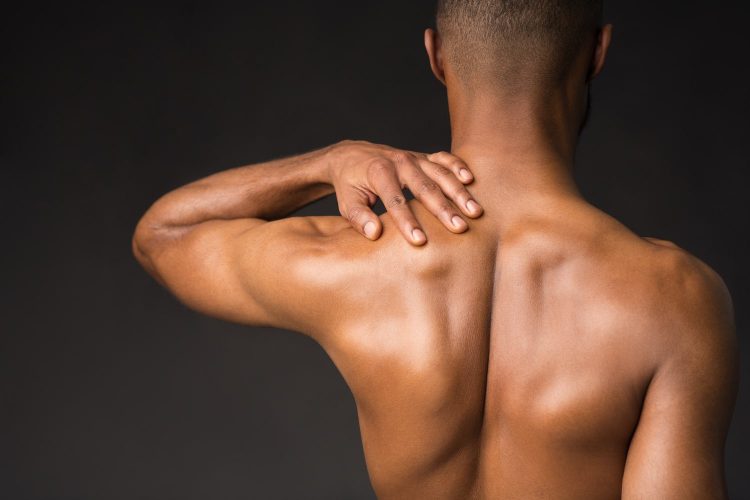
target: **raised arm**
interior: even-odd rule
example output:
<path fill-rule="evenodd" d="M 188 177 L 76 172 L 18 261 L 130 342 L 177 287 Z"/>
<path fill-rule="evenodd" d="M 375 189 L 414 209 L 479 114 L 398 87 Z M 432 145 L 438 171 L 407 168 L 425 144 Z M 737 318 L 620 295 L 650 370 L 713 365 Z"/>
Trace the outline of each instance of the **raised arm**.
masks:
<path fill-rule="evenodd" d="M 736 396 L 739 376 L 738 347 L 734 329 L 731 299 L 721 279 L 702 263 L 693 262 L 683 267 L 675 278 L 673 287 L 680 296 L 665 296 L 665 304 L 678 304 L 664 307 L 665 331 L 655 333 L 666 337 L 664 360 L 657 369 L 648 388 L 641 416 L 628 453 L 622 488 L 622 498 L 626 500 L 647 499 L 726 499 L 727 495 L 724 473 L 724 448 Z"/>
<path fill-rule="evenodd" d="M 412 229 L 419 227 L 400 190 L 408 186 L 427 207 L 432 207 L 442 220 L 448 221 L 459 212 L 446 197 L 465 207 L 470 195 L 456 176 L 465 165 L 452 155 L 437 155 L 432 162 L 428 157 L 362 142 L 346 141 L 333 146 L 294 157 L 223 171 L 170 192 L 154 203 L 138 224 L 133 239 L 133 252 L 144 268 L 188 306 L 206 314 L 239 323 L 274 326 L 306 332 L 314 328 L 325 328 L 325 320 L 318 309 L 324 280 L 310 279 L 310 273 L 301 272 L 301 266 L 320 254 L 334 232 L 343 228 L 339 217 L 284 217 L 295 210 L 335 191 L 340 209 L 360 233 L 365 233 L 365 223 L 372 221 L 378 226 L 371 239 L 378 239 L 381 221 L 369 208 L 381 196 L 402 232 L 414 245 L 426 242 L 412 239 Z M 467 215 L 478 216 L 480 212 L 463 209 Z M 453 232 L 461 232 L 467 228 L 450 227 Z"/>

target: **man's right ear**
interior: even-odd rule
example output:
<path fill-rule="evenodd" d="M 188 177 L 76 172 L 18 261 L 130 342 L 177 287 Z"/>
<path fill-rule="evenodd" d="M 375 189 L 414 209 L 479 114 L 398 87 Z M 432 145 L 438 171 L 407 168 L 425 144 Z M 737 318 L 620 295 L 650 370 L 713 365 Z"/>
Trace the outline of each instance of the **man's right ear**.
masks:
<path fill-rule="evenodd" d="M 602 27 L 597 34 L 596 44 L 592 60 L 590 66 L 589 76 L 588 81 L 592 80 L 600 74 L 603 68 L 611 42 L 613 28 L 611 24 L 608 24 Z"/>
<path fill-rule="evenodd" d="M 426 28 L 424 35 L 424 41 L 430 64 L 431 69 L 436 78 L 445 85 L 445 76 L 443 62 L 443 52 L 441 46 L 441 40 L 439 34 L 431 28 Z"/>

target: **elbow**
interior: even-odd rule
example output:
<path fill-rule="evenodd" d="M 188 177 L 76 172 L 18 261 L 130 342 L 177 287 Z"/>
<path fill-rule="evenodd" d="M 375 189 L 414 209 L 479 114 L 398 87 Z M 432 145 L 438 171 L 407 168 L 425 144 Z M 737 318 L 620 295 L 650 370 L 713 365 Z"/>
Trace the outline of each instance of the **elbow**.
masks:
<path fill-rule="evenodd" d="M 133 255 L 138 262 L 145 267 L 149 260 L 149 256 L 153 251 L 154 244 L 155 230 L 147 220 L 148 216 L 142 217 L 137 224 L 131 240 L 131 248 Z"/>
<path fill-rule="evenodd" d="M 169 261 L 173 260 L 168 251 L 181 245 L 183 238 L 191 229 L 166 223 L 164 218 L 159 216 L 159 212 L 151 209 L 144 214 L 137 224 L 131 240 L 131 250 L 136 260 L 156 281 L 165 286 L 163 268 L 169 265 Z"/>
<path fill-rule="evenodd" d="M 142 266 L 147 258 L 147 242 L 149 238 L 147 229 L 143 227 L 143 218 L 138 223 L 131 239 L 131 248 L 133 255 Z"/>
<path fill-rule="evenodd" d="M 147 212 L 139 221 L 136 227 L 131 240 L 131 250 L 135 258 L 142 267 L 153 276 L 158 279 L 156 268 L 156 257 L 165 247 L 167 240 L 167 230 L 160 224 L 151 217 Z"/>

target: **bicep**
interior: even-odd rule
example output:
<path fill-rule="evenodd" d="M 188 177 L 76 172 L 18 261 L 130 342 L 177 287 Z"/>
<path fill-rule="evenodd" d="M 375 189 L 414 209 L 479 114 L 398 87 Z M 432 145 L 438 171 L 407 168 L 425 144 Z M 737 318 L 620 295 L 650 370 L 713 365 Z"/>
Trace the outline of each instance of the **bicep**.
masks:
<path fill-rule="evenodd" d="M 326 239 L 306 217 L 291 217 L 270 222 L 257 219 L 243 219 L 228 221 L 211 221 L 203 223 L 180 236 L 159 253 L 155 267 L 162 282 L 182 303 L 201 313 L 231 322 L 255 326 L 272 326 L 314 335 L 328 326 L 324 303 L 336 290 L 320 280 L 311 280 L 312 273 L 302 271 L 308 269 L 320 252 L 321 242 Z"/>

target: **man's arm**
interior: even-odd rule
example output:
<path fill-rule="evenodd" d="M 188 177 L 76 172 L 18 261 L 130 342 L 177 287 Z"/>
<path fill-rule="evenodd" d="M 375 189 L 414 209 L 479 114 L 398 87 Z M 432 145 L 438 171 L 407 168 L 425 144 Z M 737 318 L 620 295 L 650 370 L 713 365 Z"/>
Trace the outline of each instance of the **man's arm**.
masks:
<path fill-rule="evenodd" d="M 455 201 L 465 203 L 471 195 L 453 173 L 466 166 L 455 157 L 440 155 L 435 161 L 451 162 L 450 167 L 417 157 L 397 150 L 368 143 L 346 141 L 339 145 L 285 159 L 228 170 L 189 184 L 165 195 L 150 208 L 138 224 L 133 240 L 133 252 L 145 269 L 189 307 L 209 315 L 244 324 L 272 326 L 308 333 L 325 330 L 334 316 L 324 314 L 337 284 L 324 276 L 329 271 L 321 266 L 317 271 L 320 277 L 312 276 L 309 264 L 324 258 L 331 245 L 331 236 L 350 224 L 338 217 L 282 217 L 307 204 L 336 191 L 337 197 L 344 198 L 352 191 L 364 193 L 365 199 L 350 199 L 348 211 L 355 211 L 358 217 L 348 217 L 351 223 L 369 216 L 362 207 L 351 209 L 371 197 L 385 196 L 389 211 L 409 235 L 413 217 L 401 193 L 402 186 L 409 186 L 418 198 L 440 209 L 442 219 L 456 214 L 456 208 L 439 199 L 444 191 Z M 419 182 L 425 183 L 431 168 L 440 181 L 431 181 L 444 190 L 419 189 Z M 424 166 L 416 173 L 418 159 Z M 340 198 L 339 207 L 347 209 Z"/>
<path fill-rule="evenodd" d="M 627 499 L 725 499 L 727 495 L 724 474 L 724 447 L 737 392 L 739 373 L 738 347 L 734 327 L 731 299 L 721 278 L 706 266 L 690 257 L 689 262 L 677 273 L 675 290 L 681 297 L 665 297 L 665 303 L 678 303 L 677 307 L 665 306 L 664 317 L 668 324 L 660 334 L 668 338 L 663 362 L 658 366 L 648 388 L 639 423 L 631 442 L 623 478 L 622 497 Z"/>

